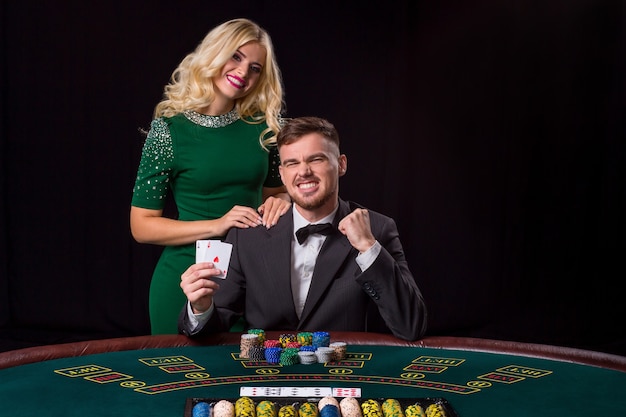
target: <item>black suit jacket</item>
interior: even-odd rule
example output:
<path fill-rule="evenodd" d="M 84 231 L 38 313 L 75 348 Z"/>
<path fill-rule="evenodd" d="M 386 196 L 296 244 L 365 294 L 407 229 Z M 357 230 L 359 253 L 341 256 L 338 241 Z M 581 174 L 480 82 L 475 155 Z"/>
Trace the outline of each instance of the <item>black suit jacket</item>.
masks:
<path fill-rule="evenodd" d="M 179 316 L 179 332 L 189 335 L 227 331 L 241 316 L 245 316 L 248 327 L 267 330 L 304 331 L 363 331 L 389 333 L 406 340 L 414 340 L 422 337 L 426 330 L 427 314 L 423 297 L 407 264 L 394 219 L 369 210 L 372 233 L 382 246 L 381 253 L 367 271 L 362 271 L 355 260 L 359 252 L 352 247 L 347 238 L 337 231 L 327 237 L 318 256 L 306 302 L 300 320 L 296 314 L 290 284 L 291 243 L 293 236 L 293 214 L 290 209 L 273 228 L 258 227 L 246 229 L 231 228 L 224 241 L 234 244 L 227 279 L 219 280 L 220 288 L 214 296 L 215 313 L 203 327 L 192 334 L 189 329 L 186 305 Z M 334 225 L 360 205 L 340 199 Z"/>

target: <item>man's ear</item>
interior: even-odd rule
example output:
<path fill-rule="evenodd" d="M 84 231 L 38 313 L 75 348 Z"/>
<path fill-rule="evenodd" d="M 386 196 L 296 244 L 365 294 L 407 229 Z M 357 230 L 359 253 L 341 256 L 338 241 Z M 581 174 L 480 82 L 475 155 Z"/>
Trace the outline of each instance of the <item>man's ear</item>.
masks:
<path fill-rule="evenodd" d="M 341 154 L 339 158 L 339 168 L 338 173 L 339 171 L 339 176 L 344 176 L 347 171 L 347 158 L 345 154 Z"/>

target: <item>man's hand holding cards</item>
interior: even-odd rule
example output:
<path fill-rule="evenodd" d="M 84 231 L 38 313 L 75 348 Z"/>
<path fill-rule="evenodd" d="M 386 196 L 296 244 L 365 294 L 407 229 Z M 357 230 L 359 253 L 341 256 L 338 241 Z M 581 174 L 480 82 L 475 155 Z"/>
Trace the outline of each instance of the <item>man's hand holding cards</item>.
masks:
<path fill-rule="evenodd" d="M 232 244 L 226 243 L 219 240 L 196 240 L 196 263 L 205 262 L 212 262 L 216 268 L 223 272 L 215 277 L 225 279 L 227 275 L 232 249 Z"/>

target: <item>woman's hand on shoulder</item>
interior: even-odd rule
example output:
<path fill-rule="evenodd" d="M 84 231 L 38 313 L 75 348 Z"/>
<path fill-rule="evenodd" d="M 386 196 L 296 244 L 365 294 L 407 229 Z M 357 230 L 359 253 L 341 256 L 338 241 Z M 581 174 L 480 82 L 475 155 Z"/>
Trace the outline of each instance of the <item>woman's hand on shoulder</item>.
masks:
<path fill-rule="evenodd" d="M 269 229 L 276 224 L 279 218 L 288 211 L 291 206 L 291 200 L 287 194 L 288 193 L 279 193 L 272 196 L 267 197 L 263 204 L 259 205 L 258 211 L 262 216 L 262 224 Z"/>
<path fill-rule="evenodd" d="M 246 228 L 258 226 L 262 224 L 262 218 L 259 213 L 250 207 L 235 205 L 223 216 L 219 220 L 219 225 L 216 235 L 220 235 L 225 236 L 230 228 L 234 227 L 239 228 Z"/>

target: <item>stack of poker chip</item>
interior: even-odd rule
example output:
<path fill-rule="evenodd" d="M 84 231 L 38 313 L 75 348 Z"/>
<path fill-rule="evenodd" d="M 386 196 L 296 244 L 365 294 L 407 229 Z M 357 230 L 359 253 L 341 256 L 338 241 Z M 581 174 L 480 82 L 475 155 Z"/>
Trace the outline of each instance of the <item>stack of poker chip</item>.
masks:
<path fill-rule="evenodd" d="M 248 354 L 249 354 L 249 358 L 251 361 L 255 361 L 257 362 L 266 360 L 265 359 L 265 347 L 261 346 L 250 346 Z"/>
<path fill-rule="evenodd" d="M 288 404 L 290 405 L 285 405 L 281 406 L 278 412 L 278 417 L 296 417 L 296 409 L 294 405 Z"/>
<path fill-rule="evenodd" d="M 256 417 L 256 407 L 253 401 L 250 397 L 240 397 L 235 403 L 235 417 Z"/>
<path fill-rule="evenodd" d="M 369 399 L 362 402 L 361 406 L 363 414 L 363 417 L 382 417 L 382 411 L 379 402 L 373 399 Z"/>
<path fill-rule="evenodd" d="M 347 345 L 346 342 L 340 341 L 336 341 L 338 342 L 334 342 L 330 343 L 329 347 L 333 349 L 333 360 L 335 361 L 339 361 L 344 359 L 346 354 L 347 349 Z"/>
<path fill-rule="evenodd" d="M 401 406 L 400 402 L 396 399 L 389 398 L 384 400 L 381 406 L 382 412 L 385 417 L 404 417 L 404 413 Z"/>
<path fill-rule="evenodd" d="M 318 404 L 319 413 L 319 417 L 340 417 L 340 409 L 338 401 L 332 396 L 326 396 L 321 398 Z"/>
<path fill-rule="evenodd" d="M 263 345 L 264 345 L 265 348 L 282 347 L 281 343 L 279 340 L 273 339 L 266 339 Z"/>
<path fill-rule="evenodd" d="M 288 344 L 297 341 L 296 336 L 293 334 L 281 334 L 279 338 L 280 343 L 283 348 L 287 347 Z"/>
<path fill-rule="evenodd" d="M 294 365 L 298 363 L 299 363 L 298 349 L 296 348 L 288 348 L 288 347 L 283 349 L 280 355 L 280 359 L 279 360 L 281 365 Z"/>
<path fill-rule="evenodd" d="M 276 403 L 272 401 L 268 400 L 262 400 L 257 404 L 256 409 L 256 417 L 276 417 L 277 413 L 276 407 Z"/>
<path fill-rule="evenodd" d="M 341 341 L 330 343 L 330 334 L 326 332 L 301 332 L 297 334 L 285 333 L 280 335 L 279 339 L 267 339 L 264 329 L 251 329 L 246 333 L 242 334 L 240 346 L 240 358 L 247 359 L 257 362 L 265 361 L 272 364 L 290 365 L 300 363 L 304 364 L 325 363 L 342 360 L 346 354 L 347 344 Z"/>
<path fill-rule="evenodd" d="M 422 406 L 418 404 L 410 404 L 412 405 L 408 405 L 405 411 L 405 416 L 408 417 L 426 417 L 426 416 L 425 412 Z"/>
<path fill-rule="evenodd" d="M 317 361 L 320 363 L 325 363 L 332 362 L 333 360 L 334 351 L 333 348 L 329 347 L 319 346 L 315 351 L 315 353 L 317 357 Z"/>
<path fill-rule="evenodd" d="M 362 417 L 362 412 L 361 407 L 358 401 L 355 397 L 344 397 L 339 403 L 340 410 L 340 414 L 344 417 Z"/>
<path fill-rule="evenodd" d="M 317 357 L 315 352 L 313 351 L 300 350 L 298 353 L 299 358 L 299 362 L 302 364 L 312 364 L 317 363 Z"/>
<path fill-rule="evenodd" d="M 254 346 L 259 346 L 259 338 L 257 334 L 246 333 L 241 335 L 240 346 L 240 358 L 250 358 L 250 348 Z"/>
<path fill-rule="evenodd" d="M 316 404 L 311 402 L 303 402 L 298 409 L 298 416 L 301 417 L 318 417 L 318 408 Z"/>
<path fill-rule="evenodd" d="M 312 336 L 312 344 L 315 348 L 324 347 L 328 347 L 330 343 L 330 336 L 328 332 L 318 331 L 319 332 L 314 332 Z"/>
<path fill-rule="evenodd" d="M 211 407 L 209 403 L 202 401 L 195 404 L 192 409 L 192 417 L 210 417 L 211 415 Z"/>
<path fill-rule="evenodd" d="M 297 334 L 297 338 L 298 344 L 299 342 L 301 346 L 310 346 L 314 343 L 312 343 L 313 335 L 311 332 L 301 332 Z"/>
<path fill-rule="evenodd" d="M 222 399 L 213 405 L 212 410 L 213 417 L 234 417 L 235 413 L 235 408 L 233 404 L 228 400 Z"/>
<path fill-rule="evenodd" d="M 268 363 L 273 364 L 279 364 L 282 351 L 282 347 L 266 347 L 265 350 L 265 359 Z"/>
<path fill-rule="evenodd" d="M 248 333 L 253 334 L 257 334 L 258 336 L 258 340 L 260 345 L 263 346 L 263 345 L 265 341 L 265 331 L 262 329 L 250 329 L 249 328 Z"/>

